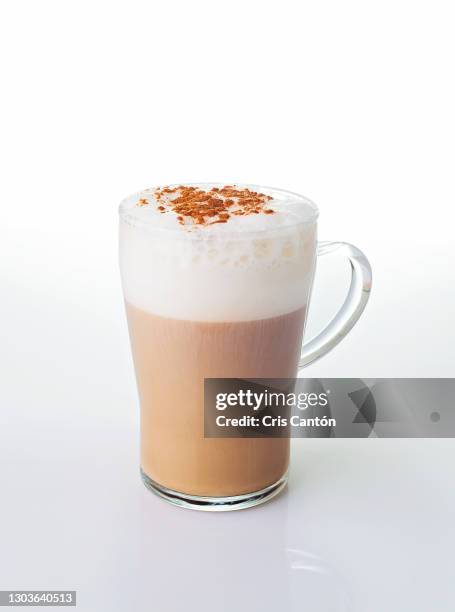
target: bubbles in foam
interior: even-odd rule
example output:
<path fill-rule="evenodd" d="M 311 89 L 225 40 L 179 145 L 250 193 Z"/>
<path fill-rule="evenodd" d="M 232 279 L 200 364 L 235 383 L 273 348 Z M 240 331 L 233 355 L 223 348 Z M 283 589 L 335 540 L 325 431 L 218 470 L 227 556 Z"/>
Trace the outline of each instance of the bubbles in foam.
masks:
<path fill-rule="evenodd" d="M 158 210 L 159 203 L 153 200 L 153 190 L 146 190 L 127 199 L 120 205 L 120 259 L 122 278 L 126 300 L 138 307 L 157 315 L 181 319 L 205 321 L 238 321 L 266 318 L 288 313 L 305 305 L 309 295 L 313 276 L 316 244 L 316 229 L 317 207 L 301 196 L 278 190 L 241 185 L 273 197 L 267 204 L 274 210 L 274 214 L 254 214 L 229 218 L 229 222 L 200 227 L 180 225 L 172 211 L 162 214 Z M 139 198 L 146 198 L 150 204 L 138 206 Z M 203 186 L 210 190 L 212 184 Z"/>

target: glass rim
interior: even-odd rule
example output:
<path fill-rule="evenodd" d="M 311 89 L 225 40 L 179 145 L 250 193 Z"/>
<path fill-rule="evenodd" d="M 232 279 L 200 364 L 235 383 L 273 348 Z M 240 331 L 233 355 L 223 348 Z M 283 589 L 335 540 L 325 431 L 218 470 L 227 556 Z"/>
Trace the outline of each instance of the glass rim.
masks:
<path fill-rule="evenodd" d="M 191 182 L 193 183 L 176 183 L 168 186 L 172 188 L 181 185 L 205 188 L 222 187 L 227 184 L 242 188 L 246 188 L 258 191 L 264 190 L 268 192 L 286 195 L 290 201 L 299 201 L 307 205 L 311 210 L 311 215 L 305 219 L 298 220 L 288 225 L 244 231 L 224 229 L 215 235 L 211 233 L 204 234 L 204 228 L 198 228 L 198 232 L 182 231 L 181 227 L 177 224 L 175 228 L 158 226 L 150 222 L 136 219 L 130 213 L 130 203 L 132 199 L 141 197 L 159 188 L 158 186 L 145 189 L 134 193 L 122 199 L 118 207 L 118 212 L 120 220 L 134 227 L 139 227 L 151 232 L 156 232 L 164 235 L 186 239 L 200 240 L 223 239 L 240 239 L 258 235 L 262 236 L 279 233 L 303 226 L 310 226 L 315 225 L 319 216 L 319 210 L 316 204 L 310 199 L 296 192 L 269 186 L 245 183 Z"/>

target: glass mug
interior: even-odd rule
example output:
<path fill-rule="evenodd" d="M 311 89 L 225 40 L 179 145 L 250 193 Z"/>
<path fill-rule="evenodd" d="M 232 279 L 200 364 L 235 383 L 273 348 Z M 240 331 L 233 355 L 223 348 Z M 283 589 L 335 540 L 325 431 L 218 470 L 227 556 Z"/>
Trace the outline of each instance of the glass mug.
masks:
<path fill-rule="evenodd" d="M 285 487 L 288 476 L 290 440 L 286 438 L 204 438 L 204 378 L 294 378 L 300 369 L 318 359 L 338 344 L 358 320 L 368 300 L 371 284 L 371 268 L 365 256 L 355 246 L 339 242 L 316 242 L 318 209 L 309 199 L 287 191 L 243 184 L 242 188 L 269 195 L 271 205 L 279 215 L 255 215 L 211 228 L 202 227 L 190 232 L 169 215 L 156 215 L 158 201 L 149 206 L 141 205 L 153 199 L 153 190 L 147 190 L 124 199 L 120 206 L 120 267 L 141 409 L 141 475 L 147 487 L 166 500 L 177 505 L 204 510 L 231 510 L 256 505 L 271 498 Z M 317 256 L 329 253 L 349 259 L 352 275 L 348 294 L 340 310 L 324 330 L 302 347 L 303 337 Z M 192 186 L 204 190 L 223 187 L 212 183 Z"/>

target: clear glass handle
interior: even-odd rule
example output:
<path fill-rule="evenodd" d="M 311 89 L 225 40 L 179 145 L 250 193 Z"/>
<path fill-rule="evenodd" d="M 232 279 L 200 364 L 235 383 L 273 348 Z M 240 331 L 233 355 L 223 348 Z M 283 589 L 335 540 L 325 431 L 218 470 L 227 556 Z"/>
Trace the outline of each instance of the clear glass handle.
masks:
<path fill-rule="evenodd" d="M 320 242 L 318 245 L 317 256 L 329 254 L 347 258 L 351 265 L 352 276 L 348 294 L 343 304 L 338 312 L 326 327 L 321 332 L 308 342 L 303 344 L 299 366 L 299 370 L 314 362 L 331 350 L 343 339 L 356 323 L 363 311 L 368 301 L 371 289 L 372 276 L 371 267 L 365 255 L 356 247 L 347 243 L 339 242 Z"/>

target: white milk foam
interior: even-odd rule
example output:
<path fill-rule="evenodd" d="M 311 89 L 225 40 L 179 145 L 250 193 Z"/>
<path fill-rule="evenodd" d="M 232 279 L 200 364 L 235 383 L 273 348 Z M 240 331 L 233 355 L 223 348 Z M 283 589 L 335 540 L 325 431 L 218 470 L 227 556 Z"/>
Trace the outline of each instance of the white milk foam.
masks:
<path fill-rule="evenodd" d="M 276 213 L 268 215 L 263 213 L 229 218 L 227 223 L 201 227 L 179 225 L 174 212 L 159 213 L 158 204 L 153 198 L 153 190 L 145 190 L 126 199 L 120 204 L 120 265 L 125 298 L 127 302 L 141 309 L 164 317 L 195 321 L 218 322 L 248 321 L 274 317 L 292 312 L 306 305 L 308 301 L 315 267 L 317 208 L 313 203 L 301 196 L 284 191 L 251 185 L 236 185 L 273 196 L 266 205 Z M 147 198 L 149 205 L 137 206 L 139 198 Z M 200 189 L 209 189 L 217 184 L 197 184 Z"/>

